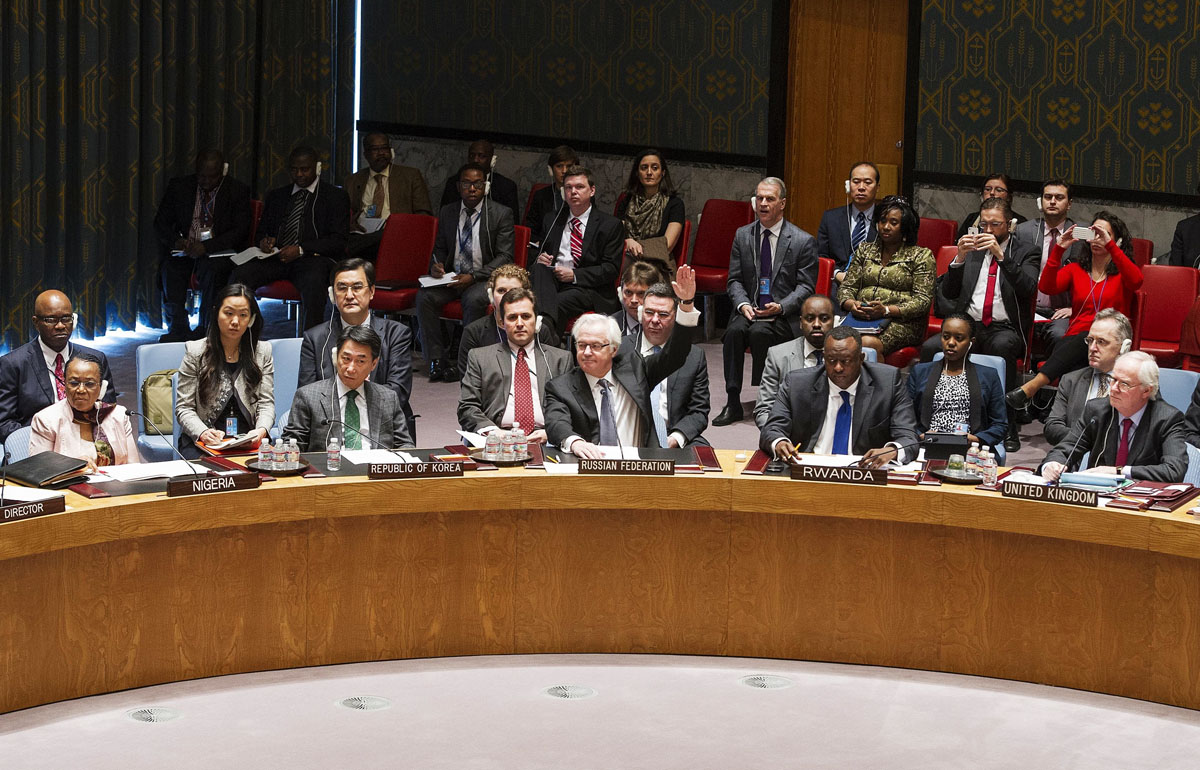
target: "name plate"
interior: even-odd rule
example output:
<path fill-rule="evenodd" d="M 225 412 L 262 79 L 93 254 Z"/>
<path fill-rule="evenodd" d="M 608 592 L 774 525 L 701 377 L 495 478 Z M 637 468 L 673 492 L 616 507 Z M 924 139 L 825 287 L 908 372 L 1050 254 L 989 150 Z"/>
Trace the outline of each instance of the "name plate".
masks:
<path fill-rule="evenodd" d="M 258 488 L 261 484 L 261 480 L 258 474 L 249 472 L 224 475 L 200 476 L 186 476 L 168 480 L 167 491 L 168 497 L 193 495 Z"/>
<path fill-rule="evenodd" d="M 412 463 L 399 462 L 395 463 L 372 463 L 368 465 L 368 479 L 399 479 L 418 478 L 459 477 L 463 476 L 463 461 L 429 461 Z"/>
<path fill-rule="evenodd" d="M 1098 491 L 1017 482 L 1011 481 L 1004 481 L 1001 491 L 1003 497 L 1007 497 L 1088 507 L 1096 507 L 1098 503 Z"/>
<path fill-rule="evenodd" d="M 662 476 L 675 475 L 675 461 L 670 459 L 656 459 L 652 460 L 632 459 L 587 459 L 581 458 L 578 463 L 578 470 L 580 474 L 604 475 L 641 475 Z"/>
<path fill-rule="evenodd" d="M 44 515 L 65 512 L 65 497 L 60 497 L 34 502 L 8 503 L 0 507 L 0 522 L 8 522 L 39 517 Z"/>
<path fill-rule="evenodd" d="M 790 471 L 791 478 L 795 480 L 844 483 L 883 486 L 887 484 L 887 471 L 882 469 L 874 469 L 851 467 L 837 467 L 800 464 L 791 466 Z"/>

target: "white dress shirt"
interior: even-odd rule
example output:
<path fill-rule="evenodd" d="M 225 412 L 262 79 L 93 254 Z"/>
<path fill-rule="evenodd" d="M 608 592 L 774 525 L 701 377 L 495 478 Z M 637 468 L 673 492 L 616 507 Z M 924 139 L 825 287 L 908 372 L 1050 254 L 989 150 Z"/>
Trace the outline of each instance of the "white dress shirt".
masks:
<path fill-rule="evenodd" d="M 983 250 L 984 257 L 974 288 L 967 313 L 977 321 L 982 320 L 989 271 L 996 260 L 990 250 Z M 1009 320 L 1002 298 L 1000 267 L 997 266 L 997 275 L 992 298 L 992 321 L 1005 321 Z M 1011 238 L 1006 238 L 1000 247 L 1008 259 L 1008 248 Z M 961 269 L 963 264 L 951 266 Z"/>
<path fill-rule="evenodd" d="M 1127 417 L 1133 422 L 1128 437 L 1128 447 L 1132 450 L 1133 443 L 1142 418 L 1143 418 L 1148 404 L 1146 404 L 1134 414 Z M 1120 433 L 1125 417 L 1118 412 L 1115 413 L 1116 418 L 1115 423 L 1112 424 L 1112 428 L 1117 431 L 1117 447 L 1119 451 L 1120 439 Z M 1126 465 L 1116 470 L 1127 478 L 1131 475 L 1132 465 Z M 1105 448 L 1102 445 L 1097 451 L 1103 452 Z"/>
<path fill-rule="evenodd" d="M 837 415 L 843 403 L 841 396 L 842 389 L 837 388 L 833 383 L 829 382 L 829 392 L 823 424 L 812 450 L 813 454 L 829 455 L 833 453 L 833 444 L 836 428 Z M 848 394 L 851 411 L 851 431 L 848 443 L 849 452 L 854 455 L 853 417 L 858 385 L 861 381 L 861 376 L 845 390 Z M 912 448 L 901 448 L 897 442 L 888 442 L 883 446 L 897 449 L 896 461 L 901 464 L 906 463 Z M 787 439 L 778 437 L 772 444 L 772 454 L 776 454 L 776 448 L 779 442 Z"/>
<path fill-rule="evenodd" d="M 817 352 L 823 353 L 823 348 L 819 349 L 813 346 L 806 337 L 801 337 L 801 352 L 802 368 L 811 367 L 819 365 L 817 359 Z"/>
<path fill-rule="evenodd" d="M 641 424 L 639 412 L 635 401 L 623 387 L 618 383 L 610 370 L 602 379 L 584 373 L 592 393 L 597 415 L 601 415 L 602 391 L 599 382 L 603 379 L 609 383 L 609 395 L 612 405 L 620 445 L 624 447 L 636 447 L 639 443 L 638 438 L 641 434 Z M 566 443 L 569 448 L 576 437 L 572 437 Z"/>
<path fill-rule="evenodd" d="M 56 385 L 55 359 L 60 353 L 49 348 L 39 336 L 38 343 L 46 363 L 52 390 L 55 394 L 56 401 L 60 399 L 57 398 L 58 389 Z M 63 363 L 63 375 L 65 380 L 65 367 L 71 356 L 71 346 L 68 341 L 61 352 Z M 65 383 L 63 389 L 65 392 Z"/>
<path fill-rule="evenodd" d="M 369 418 L 367 404 L 365 396 L 365 383 L 357 389 L 357 396 L 355 400 L 359 413 L 359 431 L 365 436 L 369 436 Z M 335 376 L 335 385 L 339 403 L 340 419 L 345 423 L 347 396 L 350 390 L 342 381 L 340 376 Z M 364 449 L 371 448 L 370 441 L 360 436 L 361 444 Z M 346 430 L 343 435 L 350 432 Z"/>
<path fill-rule="evenodd" d="M 571 224 L 575 217 L 568 211 L 559 245 L 555 266 L 574 270 L 575 266 L 570 246 L 571 240 Z M 585 239 L 592 206 L 590 207 L 578 217 L 581 223 L 581 241 Z"/>
<path fill-rule="evenodd" d="M 360 206 L 361 217 L 366 219 L 366 212 L 373 202 L 377 185 L 376 179 L 378 173 L 368 169 L 369 173 L 368 180 L 365 186 Z M 385 219 L 390 215 L 390 175 L 391 163 L 383 171 L 378 172 L 383 178 L 381 182 L 384 186 L 383 203 L 380 210 L 376 212 L 376 218 Z"/>
<path fill-rule="evenodd" d="M 320 180 L 319 174 L 310 185 L 304 188 L 300 187 L 294 183 L 291 192 L 292 196 L 301 189 L 307 190 L 310 194 L 315 192 Z"/>
<path fill-rule="evenodd" d="M 1049 253 L 1055 242 L 1055 239 L 1051 237 L 1051 227 L 1043 219 L 1043 241 L 1038 274 L 1039 278 L 1044 270 L 1048 260 Z M 1037 294 L 1036 303 L 1036 307 L 1041 308 L 1051 308 L 1052 298 L 1039 290 Z M 1064 219 L 1057 229 L 1060 237 L 1063 233 L 1071 224 L 1069 219 Z"/>
<path fill-rule="evenodd" d="M 471 216 L 474 220 L 472 228 L 470 257 L 473 271 L 481 270 L 482 266 L 482 252 L 480 240 L 480 224 L 482 217 L 482 211 L 486 201 L 481 201 Z M 467 221 L 466 216 L 467 208 L 465 204 L 460 204 L 458 223 L 456 230 L 455 259 L 459 256 L 461 251 L 459 237 Z"/>
<path fill-rule="evenodd" d="M 545 424 L 539 390 L 536 358 L 535 353 L 535 337 L 525 348 L 526 360 L 529 371 L 529 377 L 535 421 L 535 426 L 521 426 L 527 435 L 537 429 L 544 428 Z M 509 343 L 513 375 L 510 380 L 505 410 L 500 423 L 500 427 L 511 428 L 515 419 L 515 388 L 518 346 Z M 496 430 L 490 427 L 480 432 L 485 435 L 488 430 Z"/>
<path fill-rule="evenodd" d="M 662 381 L 659 396 L 658 403 L 652 404 L 662 417 L 665 425 L 669 428 L 670 424 L 668 386 L 668 379 Z M 640 354 L 644 359 L 654 354 L 654 345 L 647 340 L 643 333 L 640 337 Z M 672 431 L 667 435 L 668 440 L 674 436 L 677 445 L 682 448 L 686 443 L 686 438 L 680 431 Z"/>

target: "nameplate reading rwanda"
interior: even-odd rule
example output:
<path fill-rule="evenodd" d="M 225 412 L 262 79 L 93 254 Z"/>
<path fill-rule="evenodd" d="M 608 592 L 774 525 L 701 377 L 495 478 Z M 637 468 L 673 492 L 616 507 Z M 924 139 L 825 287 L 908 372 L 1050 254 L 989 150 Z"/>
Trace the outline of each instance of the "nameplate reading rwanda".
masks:
<path fill-rule="evenodd" d="M 260 475 L 248 472 L 223 475 L 178 477 L 167 482 L 167 497 L 194 495 L 257 488 L 261 485 Z"/>
<path fill-rule="evenodd" d="M 592 474 L 601 475 L 606 474 L 629 475 L 674 475 L 675 469 L 675 461 L 668 459 L 591 459 L 581 458 L 578 463 L 578 470 L 580 474 Z"/>
<path fill-rule="evenodd" d="M 850 467 L 842 467 L 800 464 L 791 466 L 790 473 L 792 479 L 797 480 L 885 486 L 887 482 L 887 470 Z"/>
<path fill-rule="evenodd" d="M 3 505 L 0 509 L 0 523 L 22 520 L 65 511 L 65 500 L 63 496 L 58 496 L 47 499 L 31 502 L 23 502 Z"/>
<path fill-rule="evenodd" d="M 368 479 L 397 479 L 420 478 L 453 477 L 463 476 L 463 463 L 459 461 L 430 461 L 410 463 L 403 462 L 391 463 L 368 463 Z"/>
<path fill-rule="evenodd" d="M 1096 507 L 1098 503 L 1098 493 L 1094 490 L 1077 489 L 1059 486 L 1050 486 L 1009 481 L 1004 481 L 1001 491 L 1003 497 L 1007 497 L 1088 507 Z"/>

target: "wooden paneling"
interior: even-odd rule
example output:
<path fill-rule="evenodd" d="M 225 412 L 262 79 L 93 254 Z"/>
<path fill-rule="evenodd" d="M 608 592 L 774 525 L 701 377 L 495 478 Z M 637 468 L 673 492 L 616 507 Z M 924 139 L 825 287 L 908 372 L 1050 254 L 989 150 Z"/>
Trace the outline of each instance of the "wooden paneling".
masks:
<path fill-rule="evenodd" d="M 788 81 L 788 107 L 785 181 L 789 186 L 788 218 L 815 236 L 823 210 L 846 202 L 843 183 L 852 163 L 865 160 L 902 166 L 903 158 L 905 92 L 907 77 L 907 3 L 893 0 L 792 0 Z"/>

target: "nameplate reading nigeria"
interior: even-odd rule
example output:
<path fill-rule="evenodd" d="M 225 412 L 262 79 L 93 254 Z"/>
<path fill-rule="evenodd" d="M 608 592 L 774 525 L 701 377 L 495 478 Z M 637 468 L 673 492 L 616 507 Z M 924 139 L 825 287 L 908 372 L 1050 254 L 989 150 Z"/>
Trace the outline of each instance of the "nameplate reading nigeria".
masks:
<path fill-rule="evenodd" d="M 1002 486 L 1002 496 L 1007 497 L 1088 507 L 1096 507 L 1098 503 L 1098 493 L 1094 490 L 1077 489 L 1059 486 L 1050 486 L 1009 481 L 1005 481 Z"/>
<path fill-rule="evenodd" d="M 24 502 L 8 504 L 0 506 L 0 523 L 22 520 L 65 511 L 65 500 L 63 496 L 60 496 L 34 502 Z"/>
<path fill-rule="evenodd" d="M 256 473 L 247 472 L 222 475 L 196 476 L 187 476 L 168 480 L 167 491 L 168 497 L 204 494 L 236 490 L 242 490 L 258 488 L 261 484 L 260 476 Z"/>
<path fill-rule="evenodd" d="M 877 485 L 882 486 L 887 484 L 887 474 L 886 470 L 851 467 L 842 467 L 799 464 L 791 466 L 790 473 L 792 479 L 796 480 L 871 485 Z"/>
<path fill-rule="evenodd" d="M 579 474 L 591 474 L 602 475 L 606 474 L 627 475 L 674 475 L 676 461 L 669 459 L 593 459 L 580 458 L 578 465 Z"/>
<path fill-rule="evenodd" d="M 394 479 L 456 477 L 463 476 L 463 463 L 459 461 L 430 461 L 422 462 L 372 463 L 368 464 L 368 479 Z"/>

